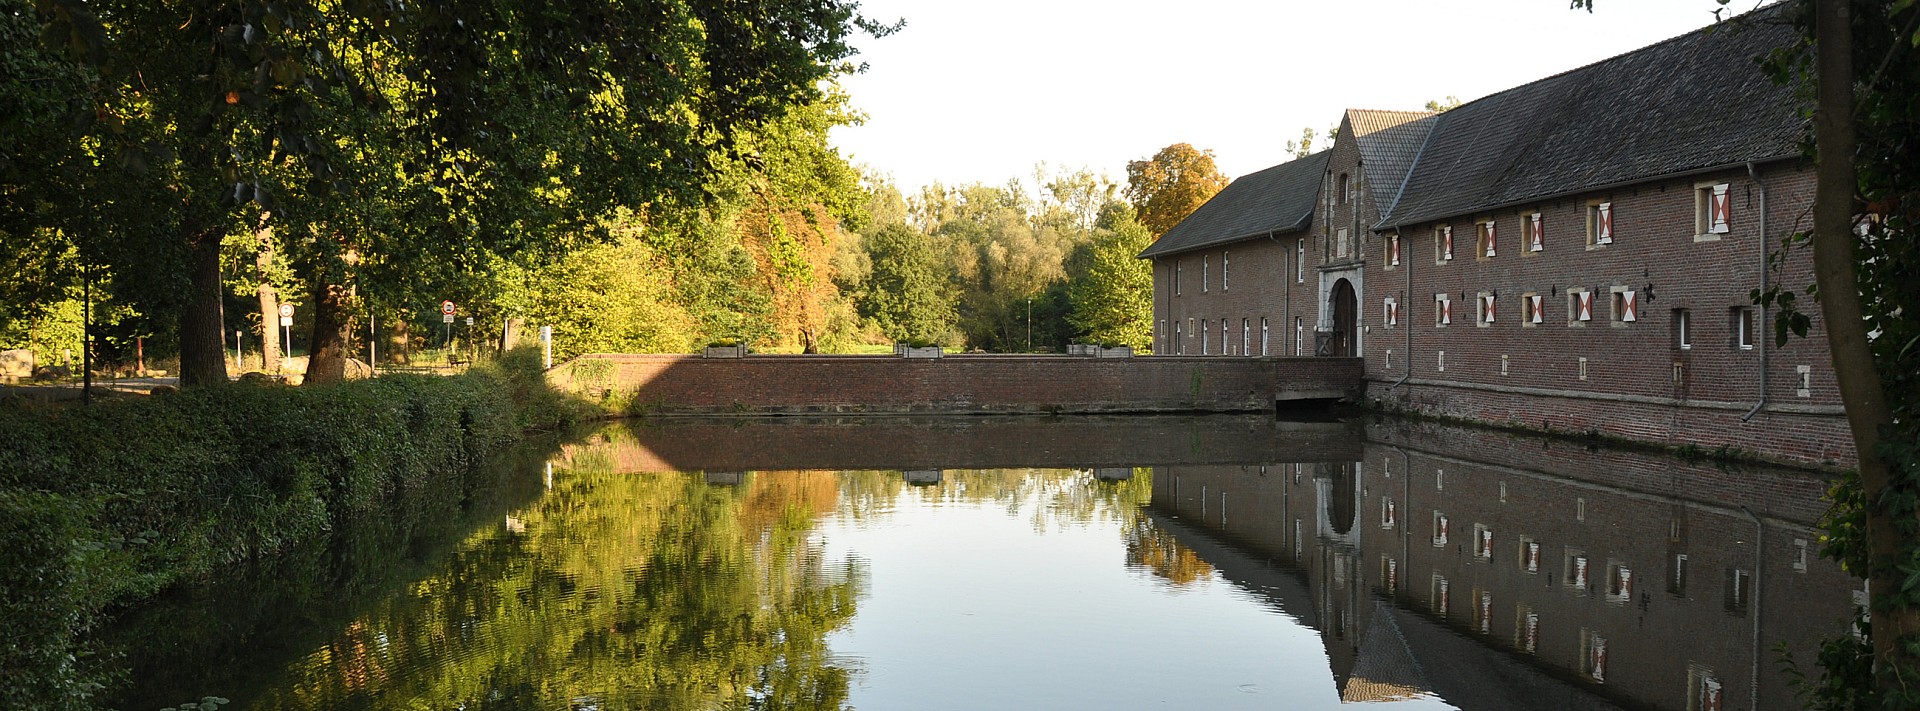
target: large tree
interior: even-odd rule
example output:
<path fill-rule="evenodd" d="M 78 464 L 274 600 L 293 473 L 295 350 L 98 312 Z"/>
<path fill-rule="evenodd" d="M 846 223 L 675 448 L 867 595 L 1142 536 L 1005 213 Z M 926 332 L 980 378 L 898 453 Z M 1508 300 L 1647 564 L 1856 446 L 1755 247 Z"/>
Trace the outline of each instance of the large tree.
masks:
<path fill-rule="evenodd" d="M 1152 237 L 1124 205 L 1114 204 L 1102 214 L 1082 266 L 1072 270 L 1068 287 L 1071 309 L 1068 319 L 1082 335 L 1093 342 L 1129 346 L 1142 350 L 1149 349 L 1152 339 L 1152 265 L 1136 256 L 1151 245 Z"/>
<path fill-rule="evenodd" d="M 1164 234 L 1226 186 L 1230 180 L 1216 168 L 1213 151 L 1197 149 L 1188 143 L 1177 143 L 1163 148 L 1149 159 L 1130 161 L 1127 166 L 1128 180 L 1125 195 L 1136 209 L 1139 220 L 1156 238 Z"/>

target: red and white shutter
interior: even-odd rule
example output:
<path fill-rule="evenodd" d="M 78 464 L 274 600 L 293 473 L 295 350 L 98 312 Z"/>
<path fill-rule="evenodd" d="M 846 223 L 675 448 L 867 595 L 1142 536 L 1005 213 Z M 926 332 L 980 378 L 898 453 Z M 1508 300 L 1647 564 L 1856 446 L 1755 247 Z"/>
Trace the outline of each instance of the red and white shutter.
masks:
<path fill-rule="evenodd" d="M 1492 610 L 1492 593 L 1483 591 L 1480 596 L 1480 632 L 1484 634 L 1490 633 Z"/>
<path fill-rule="evenodd" d="M 1592 292 L 1576 292 L 1577 312 L 1577 320 L 1583 322 L 1590 321 L 1592 316 L 1592 300 L 1593 296 Z"/>
<path fill-rule="evenodd" d="M 1439 611 L 1444 614 L 1450 609 L 1450 586 L 1449 581 L 1443 578 L 1439 582 L 1439 595 L 1437 605 Z"/>
<path fill-rule="evenodd" d="M 1632 595 L 1632 575 L 1631 570 L 1623 566 L 1617 569 L 1617 580 L 1616 584 L 1619 590 L 1619 595 L 1624 599 L 1631 599 Z"/>
<path fill-rule="evenodd" d="M 1437 531 L 1436 535 L 1441 543 L 1446 543 L 1449 539 L 1449 522 L 1447 517 L 1443 515 L 1438 518 L 1437 525 Z"/>
<path fill-rule="evenodd" d="M 1585 588 L 1588 584 L 1588 559 L 1584 556 L 1576 556 L 1574 559 L 1574 573 L 1573 586 Z"/>
<path fill-rule="evenodd" d="M 1539 568 L 1541 547 L 1539 543 L 1530 541 L 1527 545 L 1526 559 L 1528 572 L 1538 572 Z"/>
<path fill-rule="evenodd" d="M 1482 302 L 1482 313 L 1483 321 L 1487 323 L 1491 323 L 1495 321 L 1495 296 L 1489 294 L 1481 296 Z"/>
<path fill-rule="evenodd" d="M 1389 590 L 1397 590 L 1397 560 L 1389 558 L 1387 561 L 1387 568 L 1386 585 Z"/>
<path fill-rule="evenodd" d="M 1602 244 L 1611 244 L 1613 240 L 1613 224 L 1610 201 L 1598 204 L 1598 232 L 1595 243 Z"/>
<path fill-rule="evenodd" d="M 1702 711 L 1722 711 L 1722 701 L 1721 684 L 1714 678 L 1705 678 L 1702 683 L 1700 691 L 1700 701 L 1698 708 Z"/>
<path fill-rule="evenodd" d="M 1729 232 L 1730 206 L 1729 184 L 1724 184 L 1713 185 L 1710 203 L 1710 233 L 1724 233 Z"/>
<path fill-rule="evenodd" d="M 1493 535 L 1491 530 L 1481 530 L 1481 536 L 1479 552 L 1481 557 L 1490 559 L 1492 556 L 1492 547 Z"/>
<path fill-rule="evenodd" d="M 1629 290 L 1622 292 L 1622 307 L 1621 320 L 1624 322 L 1633 322 L 1637 320 L 1637 295 L 1635 291 Z"/>
<path fill-rule="evenodd" d="M 1400 239 L 1398 234 L 1389 236 L 1388 240 L 1389 254 L 1389 264 L 1397 267 L 1400 263 Z"/>
<path fill-rule="evenodd" d="M 1497 230 L 1496 232 L 1497 223 L 1490 221 L 1483 225 L 1485 233 L 1485 241 L 1486 245 L 1485 252 L 1486 257 L 1496 257 Z"/>
<path fill-rule="evenodd" d="M 1604 682 L 1606 665 L 1606 639 L 1595 634 L 1591 641 L 1591 647 L 1590 674 L 1594 680 Z"/>
<path fill-rule="evenodd" d="M 1445 226 L 1441 228 L 1442 232 L 1442 260 L 1452 260 L 1454 255 L 1453 242 L 1453 235 L 1451 226 Z"/>
<path fill-rule="evenodd" d="M 1384 299 L 1384 310 L 1387 326 L 1396 326 L 1398 322 L 1398 306 L 1396 301 L 1392 298 Z"/>
<path fill-rule="evenodd" d="M 1441 321 L 1443 325 L 1451 323 L 1451 299 L 1441 299 Z"/>
<path fill-rule="evenodd" d="M 1539 213 L 1534 213 L 1530 216 L 1529 225 L 1529 250 L 1537 253 L 1544 250 L 1544 235 L 1543 216 Z"/>
<path fill-rule="evenodd" d="M 1524 645 L 1526 652 L 1533 653 L 1537 651 L 1539 628 L 1539 619 L 1537 613 L 1529 612 L 1526 616 L 1525 622 Z"/>
<path fill-rule="evenodd" d="M 1538 324 L 1544 322 L 1544 297 L 1536 294 L 1529 297 L 1529 318 L 1531 323 Z"/>

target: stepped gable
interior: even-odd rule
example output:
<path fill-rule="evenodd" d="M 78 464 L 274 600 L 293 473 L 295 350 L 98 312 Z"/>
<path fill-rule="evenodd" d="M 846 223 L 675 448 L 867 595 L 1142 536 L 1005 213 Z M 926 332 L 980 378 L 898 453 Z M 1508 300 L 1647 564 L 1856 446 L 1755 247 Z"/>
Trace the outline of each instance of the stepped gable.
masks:
<path fill-rule="evenodd" d="M 1798 40 L 1779 4 L 1653 45 L 1477 100 L 1439 115 L 1395 206 L 1375 229 L 1393 228 L 1669 175 L 1800 155 L 1798 143 L 1804 132 L 1803 104 L 1792 87 L 1779 85 L 1763 74 L 1755 59 Z"/>
<path fill-rule="evenodd" d="M 1346 113 L 1347 121 L 1353 132 L 1375 211 L 1373 219 L 1387 214 L 1393 205 L 1413 163 L 1440 114 L 1424 111 L 1417 112 L 1350 109 Z"/>
<path fill-rule="evenodd" d="M 1311 225 L 1319 188 L 1328 161 L 1329 150 L 1317 153 L 1237 178 L 1140 254 L 1139 258 L 1151 258 L 1186 252 L 1263 236 L 1305 230 Z"/>

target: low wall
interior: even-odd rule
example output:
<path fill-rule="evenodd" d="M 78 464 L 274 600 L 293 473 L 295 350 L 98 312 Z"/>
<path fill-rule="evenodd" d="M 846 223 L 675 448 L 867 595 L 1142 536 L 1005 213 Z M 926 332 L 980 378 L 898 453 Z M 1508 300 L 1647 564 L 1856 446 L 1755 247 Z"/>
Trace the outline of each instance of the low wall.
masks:
<path fill-rule="evenodd" d="M 735 358 L 665 355 L 590 354 L 551 369 L 548 380 L 560 388 L 619 405 L 636 414 L 842 414 L 957 413 L 1240 412 L 1272 410 L 1279 401 L 1344 398 L 1357 395 L 1361 374 L 1360 359 L 1155 356 L 1124 358 L 1006 355 L 961 355 L 932 359 L 911 359 L 892 356 L 753 356 Z"/>
<path fill-rule="evenodd" d="M 1573 434 L 1593 433 L 1673 447 L 1689 445 L 1710 451 L 1725 447 L 1770 460 L 1799 465 L 1851 467 L 1857 462 L 1847 421 L 1841 408 L 1772 403 L 1743 421 L 1752 403 L 1704 401 L 1680 402 L 1622 396 L 1584 395 L 1414 380 L 1393 388 L 1387 381 L 1368 381 L 1365 394 L 1370 405 L 1404 410 L 1425 415 L 1473 420 L 1495 425 Z"/>

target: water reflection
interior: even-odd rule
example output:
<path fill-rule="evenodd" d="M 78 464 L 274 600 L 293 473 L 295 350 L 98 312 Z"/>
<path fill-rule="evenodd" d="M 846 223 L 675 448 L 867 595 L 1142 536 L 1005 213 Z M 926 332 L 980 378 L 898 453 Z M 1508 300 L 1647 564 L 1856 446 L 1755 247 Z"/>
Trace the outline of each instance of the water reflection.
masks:
<path fill-rule="evenodd" d="M 1396 709 L 1716 708 L 1795 708 L 1771 649 L 1780 642 L 1808 661 L 1814 638 L 1839 631 L 1854 585 L 1810 549 L 1823 481 L 1802 473 L 1718 468 L 1435 426 L 1291 423 L 1256 417 L 700 420 L 604 427 L 517 469 L 503 494 L 446 514 L 435 536 L 373 537 L 305 559 L 353 563 L 321 580 L 272 567 L 144 614 L 146 620 L 190 620 L 202 644 L 161 649 L 138 661 L 123 707 L 155 707 L 210 693 L 233 697 L 241 708 L 839 709 L 844 708 L 1331 708 L 1354 702 L 1393 702 Z M 255 600 L 253 618 L 304 622 L 224 627 L 215 620 L 235 600 Z"/>
<path fill-rule="evenodd" d="M 1842 632 L 1858 586 L 1813 548 L 1825 479 L 1802 472 L 1692 465 L 1669 459 L 1438 426 L 1397 424 L 1368 427 L 1363 458 L 1353 463 L 1288 463 L 1257 466 L 1173 465 L 1155 468 L 1154 512 L 1192 528 L 1182 541 L 1234 579 L 1272 567 L 1304 573 L 1307 589 L 1279 603 L 1297 609 L 1309 603 L 1345 701 L 1432 695 L 1465 709 L 1604 708 L 1613 704 L 1668 709 L 1799 708 L 1775 650 L 1783 645 L 1807 666 L 1818 638 Z M 1243 569 L 1217 562 L 1231 555 L 1207 548 L 1211 545 L 1261 558 Z"/>

